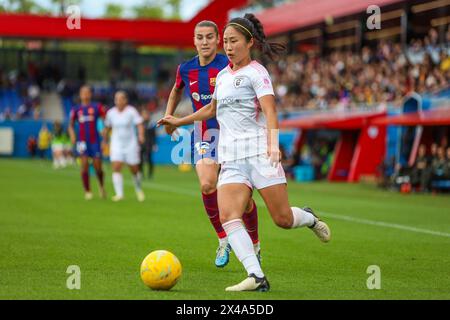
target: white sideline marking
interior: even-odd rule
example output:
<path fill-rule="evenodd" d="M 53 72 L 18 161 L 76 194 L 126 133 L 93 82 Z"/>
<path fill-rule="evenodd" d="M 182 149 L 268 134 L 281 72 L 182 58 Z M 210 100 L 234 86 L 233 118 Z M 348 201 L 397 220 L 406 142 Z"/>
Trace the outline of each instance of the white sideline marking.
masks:
<path fill-rule="evenodd" d="M 365 219 L 357 218 L 349 216 L 317 211 L 322 216 L 355 223 L 377 226 L 389 228 L 396 229 L 418 233 L 426 234 L 443 237 L 450 238 L 450 233 L 442 232 L 419 228 L 397 224 L 380 221 L 376 221 Z M 183 195 L 195 197 L 200 197 L 199 191 L 195 191 L 187 190 L 166 185 L 151 182 L 143 181 L 142 185 L 147 187 L 161 191 L 170 192 Z M 264 202 L 259 200 L 254 200 L 258 206 L 265 206 Z M 129 181 L 124 181 L 124 184 L 129 185 L 134 185 Z"/>
<path fill-rule="evenodd" d="M 341 215 L 325 212 L 318 212 L 321 216 L 333 218 L 339 220 L 347 221 L 355 223 L 378 226 L 383 227 L 396 229 L 418 233 L 426 234 L 450 238 L 450 233 L 442 232 L 419 228 L 398 224 L 391 223 L 380 221 L 375 221 L 366 219 L 356 218 L 351 216 Z M 161 191 L 165 191 L 188 196 L 200 197 L 199 190 L 195 192 L 161 184 L 153 183 L 144 183 L 145 186 Z M 258 206 L 265 206 L 264 202 L 259 200 L 255 201 Z"/>

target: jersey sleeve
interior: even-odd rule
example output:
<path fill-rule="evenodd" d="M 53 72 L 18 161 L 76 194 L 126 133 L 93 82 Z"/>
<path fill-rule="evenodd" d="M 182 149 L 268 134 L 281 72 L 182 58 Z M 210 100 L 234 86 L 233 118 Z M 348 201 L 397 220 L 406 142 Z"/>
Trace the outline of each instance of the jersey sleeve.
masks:
<path fill-rule="evenodd" d="M 176 79 L 175 84 L 176 88 L 180 89 L 184 87 L 184 83 L 182 79 L 180 71 L 181 65 L 179 65 L 177 69 L 176 75 Z"/>
<path fill-rule="evenodd" d="M 99 117 L 103 119 L 105 118 L 106 114 L 106 108 L 100 103 L 99 102 L 98 107 Z"/>
<path fill-rule="evenodd" d="M 139 125 L 139 124 L 143 123 L 143 119 L 141 115 L 139 114 L 137 110 L 133 108 L 133 122 L 135 125 Z"/>
<path fill-rule="evenodd" d="M 74 107 L 72 107 L 70 112 L 69 119 L 71 125 L 75 124 L 76 118 L 76 113 L 77 115 L 76 108 Z"/>
<path fill-rule="evenodd" d="M 252 85 L 255 91 L 256 95 L 258 99 L 266 95 L 274 95 L 274 92 L 271 79 L 266 69 L 263 70 L 254 72 L 251 78 Z"/>

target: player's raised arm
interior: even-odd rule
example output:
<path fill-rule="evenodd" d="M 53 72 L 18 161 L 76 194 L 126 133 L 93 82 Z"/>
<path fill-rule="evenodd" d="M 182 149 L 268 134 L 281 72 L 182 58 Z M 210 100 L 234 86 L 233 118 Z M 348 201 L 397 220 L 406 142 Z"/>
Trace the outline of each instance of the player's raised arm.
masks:
<path fill-rule="evenodd" d="M 210 119 L 215 117 L 216 111 L 216 100 L 212 98 L 211 102 L 194 113 L 189 115 L 182 118 L 177 118 L 173 116 L 169 115 L 161 119 L 157 122 L 158 126 L 161 125 L 170 125 L 176 127 L 191 124 L 197 121 L 201 121 Z"/>
<path fill-rule="evenodd" d="M 168 100 L 166 109 L 165 116 L 172 116 L 174 113 L 181 99 L 183 92 L 184 87 L 184 83 L 182 80 L 180 73 L 180 66 L 178 66 L 176 76 L 176 80 L 174 85 L 170 93 Z M 165 125 L 165 130 L 167 134 L 172 135 L 176 128 L 172 126 L 168 125 Z"/>

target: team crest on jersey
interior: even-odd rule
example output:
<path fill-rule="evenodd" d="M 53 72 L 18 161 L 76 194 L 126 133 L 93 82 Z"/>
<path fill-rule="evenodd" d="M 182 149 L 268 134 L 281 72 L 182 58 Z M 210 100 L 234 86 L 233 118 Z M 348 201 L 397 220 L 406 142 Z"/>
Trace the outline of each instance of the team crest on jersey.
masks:
<path fill-rule="evenodd" d="M 236 77 L 234 80 L 234 87 L 237 88 L 241 86 L 244 80 L 244 77 Z"/>
<path fill-rule="evenodd" d="M 214 77 L 215 78 L 210 78 L 210 86 L 215 86 L 216 84 L 216 78 Z"/>
<path fill-rule="evenodd" d="M 94 108 L 89 108 L 88 111 L 89 114 L 91 115 L 95 113 L 95 112 Z"/>
<path fill-rule="evenodd" d="M 197 92 L 193 92 L 192 94 L 192 98 L 196 101 L 198 102 L 200 100 L 200 96 Z"/>

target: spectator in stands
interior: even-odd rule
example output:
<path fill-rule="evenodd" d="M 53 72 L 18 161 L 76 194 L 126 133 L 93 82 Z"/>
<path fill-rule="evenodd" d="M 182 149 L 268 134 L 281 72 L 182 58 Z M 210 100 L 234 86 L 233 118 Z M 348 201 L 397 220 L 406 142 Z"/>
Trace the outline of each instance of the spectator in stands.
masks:
<path fill-rule="evenodd" d="M 443 172 L 443 178 L 446 180 L 450 180 L 450 147 L 447 147 L 446 152 L 446 160 Z"/>
<path fill-rule="evenodd" d="M 445 151 L 446 150 L 442 147 L 438 147 L 437 150 L 437 157 L 433 159 L 431 166 L 432 174 L 432 179 L 433 181 L 440 180 L 444 180 L 445 178 L 445 170 L 447 165 L 447 161 Z"/>
<path fill-rule="evenodd" d="M 39 132 L 38 139 L 38 152 L 41 159 L 44 159 L 50 147 L 52 136 L 45 123 L 44 123 L 41 128 Z"/>
<path fill-rule="evenodd" d="M 426 146 L 422 143 L 419 147 L 417 157 L 411 171 L 411 183 L 413 187 L 418 186 L 421 191 L 428 191 L 430 176 L 431 173 L 429 157 L 427 157 L 426 152 Z"/>

